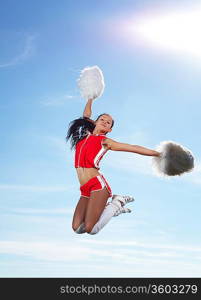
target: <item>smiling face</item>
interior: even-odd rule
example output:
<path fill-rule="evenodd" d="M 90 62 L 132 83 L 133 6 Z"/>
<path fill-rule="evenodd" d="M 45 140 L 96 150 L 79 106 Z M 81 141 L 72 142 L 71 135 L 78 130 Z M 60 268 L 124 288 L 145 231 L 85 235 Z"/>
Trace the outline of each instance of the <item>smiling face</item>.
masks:
<path fill-rule="evenodd" d="M 107 114 L 104 114 L 100 116 L 95 122 L 96 126 L 94 130 L 94 134 L 105 134 L 112 131 L 113 121 L 113 120 L 111 116 Z"/>

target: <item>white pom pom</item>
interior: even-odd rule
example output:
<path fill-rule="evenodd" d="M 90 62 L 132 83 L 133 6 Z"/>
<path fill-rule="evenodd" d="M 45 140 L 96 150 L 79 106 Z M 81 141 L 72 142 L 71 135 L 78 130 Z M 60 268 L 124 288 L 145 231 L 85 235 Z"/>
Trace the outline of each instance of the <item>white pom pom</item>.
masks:
<path fill-rule="evenodd" d="M 160 143 L 160 144 L 156 149 L 156 151 L 160 152 L 162 154 L 158 157 L 153 157 L 152 161 L 153 163 L 153 168 L 157 173 L 159 175 L 164 175 L 171 176 L 180 175 L 186 172 L 187 172 L 191 171 L 194 167 L 194 158 L 191 152 L 191 151 L 179 144 L 171 141 L 165 141 Z"/>
<path fill-rule="evenodd" d="M 88 100 L 89 99 L 94 99 L 101 96 L 104 90 L 104 86 L 105 87 L 103 74 L 101 70 L 98 66 L 94 66 L 90 67 L 87 67 L 82 70 L 79 79 L 77 80 L 78 82 L 78 86 L 80 90 L 81 95 L 84 99 Z"/>

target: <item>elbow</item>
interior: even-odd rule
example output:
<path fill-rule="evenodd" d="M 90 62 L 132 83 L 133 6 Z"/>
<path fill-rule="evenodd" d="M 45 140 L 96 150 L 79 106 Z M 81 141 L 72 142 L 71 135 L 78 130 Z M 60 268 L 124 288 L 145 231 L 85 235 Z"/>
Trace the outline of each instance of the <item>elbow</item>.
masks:
<path fill-rule="evenodd" d="M 83 114 L 83 118 L 90 118 L 90 114 Z"/>

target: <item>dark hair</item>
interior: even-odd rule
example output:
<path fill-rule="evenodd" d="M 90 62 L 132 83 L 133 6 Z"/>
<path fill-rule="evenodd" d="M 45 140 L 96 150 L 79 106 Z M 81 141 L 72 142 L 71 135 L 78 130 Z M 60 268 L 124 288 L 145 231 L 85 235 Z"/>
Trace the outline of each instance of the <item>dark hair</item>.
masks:
<path fill-rule="evenodd" d="M 71 148 L 71 149 L 75 148 L 76 144 L 86 136 L 88 132 L 92 133 L 95 127 L 96 126 L 94 121 L 89 118 L 85 117 L 81 117 L 70 122 L 69 127 L 67 133 L 66 140 L 67 142 L 70 138 Z M 103 113 L 97 117 L 96 122 L 101 116 L 109 114 Z M 114 124 L 114 120 L 112 120 L 112 123 L 111 128 L 112 128 Z"/>

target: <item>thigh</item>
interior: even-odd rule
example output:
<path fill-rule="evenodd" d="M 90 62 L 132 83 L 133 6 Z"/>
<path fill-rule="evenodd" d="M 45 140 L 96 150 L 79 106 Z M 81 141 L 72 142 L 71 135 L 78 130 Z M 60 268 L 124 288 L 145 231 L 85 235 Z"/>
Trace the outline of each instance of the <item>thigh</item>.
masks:
<path fill-rule="evenodd" d="M 78 202 L 76 207 L 75 210 L 72 223 L 72 226 L 74 230 L 78 230 L 76 229 L 84 222 L 85 218 L 85 216 L 89 200 L 89 198 L 81 196 L 79 201 Z"/>
<path fill-rule="evenodd" d="M 85 219 L 85 223 L 86 227 L 92 227 L 96 224 L 100 217 L 106 205 L 107 201 L 110 196 L 108 191 L 106 187 L 105 188 L 99 191 L 95 191 L 91 193 L 86 212 Z"/>

